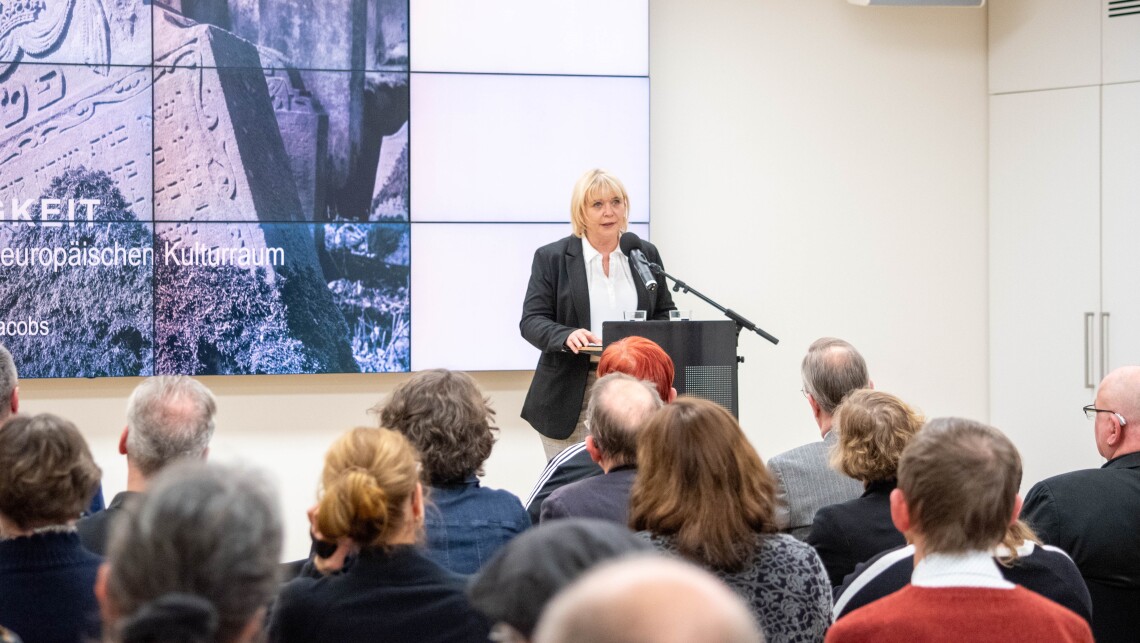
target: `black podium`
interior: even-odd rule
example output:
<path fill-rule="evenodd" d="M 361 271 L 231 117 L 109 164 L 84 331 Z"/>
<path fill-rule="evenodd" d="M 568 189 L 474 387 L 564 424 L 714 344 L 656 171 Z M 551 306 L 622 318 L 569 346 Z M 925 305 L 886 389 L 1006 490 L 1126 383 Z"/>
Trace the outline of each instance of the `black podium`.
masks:
<path fill-rule="evenodd" d="M 717 321 L 625 321 L 603 322 L 603 341 L 605 346 L 629 336 L 642 336 L 659 344 L 673 360 L 675 367 L 674 388 L 680 393 L 703 398 L 720 404 L 738 418 L 738 389 L 737 326 L 733 320 Z"/>

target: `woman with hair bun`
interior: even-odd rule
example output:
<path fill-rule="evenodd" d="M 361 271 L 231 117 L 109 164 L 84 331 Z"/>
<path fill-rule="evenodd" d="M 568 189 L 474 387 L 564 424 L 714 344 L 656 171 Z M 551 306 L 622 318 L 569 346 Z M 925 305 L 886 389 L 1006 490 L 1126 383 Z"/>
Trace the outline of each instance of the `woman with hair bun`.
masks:
<path fill-rule="evenodd" d="M 423 555 L 417 547 L 423 536 L 424 502 L 416 451 L 403 435 L 388 429 L 355 428 L 339 438 L 326 455 L 318 504 L 309 511 L 314 538 L 335 547 L 335 551 L 315 553 L 309 572 L 285 585 L 270 618 L 269 640 L 274 642 L 343 643 L 380 640 L 430 642 L 486 642 L 490 625 L 470 605 L 464 594 L 464 579 L 445 570 Z"/>
<path fill-rule="evenodd" d="M 279 583 L 277 574 L 283 537 L 276 492 L 263 475 L 253 470 L 186 460 L 168 467 L 155 479 L 145 495 L 126 505 L 124 514 L 113 527 L 106 561 L 95 587 L 103 611 L 105 640 L 116 643 L 242 643 L 260 640 L 266 609 Z"/>

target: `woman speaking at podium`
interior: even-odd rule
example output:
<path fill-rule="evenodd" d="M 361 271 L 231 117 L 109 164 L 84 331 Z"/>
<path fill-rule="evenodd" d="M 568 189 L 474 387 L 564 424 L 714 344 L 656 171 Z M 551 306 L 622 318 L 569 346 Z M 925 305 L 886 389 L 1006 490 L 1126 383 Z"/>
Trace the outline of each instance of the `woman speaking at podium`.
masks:
<path fill-rule="evenodd" d="M 628 225 L 629 197 L 620 179 L 596 168 L 585 173 L 575 184 L 571 199 L 572 235 L 539 248 L 535 253 L 520 323 L 522 337 L 542 351 L 521 414 L 540 434 L 548 461 L 565 447 L 584 439 L 585 401 L 595 378 L 596 364 L 581 349 L 602 342 L 602 323 L 623 319 L 626 311 L 645 311 L 647 319 L 668 319 L 668 311 L 676 308 L 666 286 L 651 292 L 638 277 L 618 244 Z M 661 264 L 660 254 L 652 244 L 640 240 L 639 245 L 650 262 Z"/>

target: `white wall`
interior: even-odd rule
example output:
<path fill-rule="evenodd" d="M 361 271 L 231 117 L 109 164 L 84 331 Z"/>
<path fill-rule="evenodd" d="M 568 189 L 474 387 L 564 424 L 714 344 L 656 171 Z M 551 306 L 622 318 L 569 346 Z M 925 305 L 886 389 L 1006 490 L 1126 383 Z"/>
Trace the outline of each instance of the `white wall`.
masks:
<path fill-rule="evenodd" d="M 984 10 L 868 9 L 833 0 L 652 0 L 651 5 L 651 166 L 652 235 L 671 271 L 750 318 L 783 341 L 776 347 L 753 335 L 741 337 L 741 420 L 764 457 L 812 439 L 814 427 L 800 393 L 799 362 L 807 345 L 822 334 L 848 338 L 865 353 L 878 388 L 896 393 L 932 415 L 956 414 L 985 419 L 987 407 L 986 150 L 986 30 Z M 406 376 L 268 376 L 203 379 L 219 395 L 219 428 L 212 452 L 219 460 L 241 458 L 272 469 L 282 486 L 288 519 L 287 557 L 299 557 L 308 550 L 304 508 L 312 502 L 324 448 L 343 430 L 371 420 L 365 410 Z M 20 388 L 26 412 L 53 411 L 75 420 L 86 433 L 105 472 L 109 495 L 125 483 L 124 463 L 116 450 L 125 399 L 137 379 L 28 381 Z M 525 494 L 543 462 L 537 437 L 518 417 L 530 372 L 476 374 L 498 410 L 502 436 L 488 466 L 486 484 Z M 699 319 L 717 319 L 712 311 L 690 297 L 678 298 Z"/>
<path fill-rule="evenodd" d="M 217 430 L 211 448 L 211 458 L 223 461 L 243 461 L 269 470 L 281 488 L 286 522 L 286 559 L 305 557 L 309 546 L 305 509 L 313 503 L 324 453 L 336 436 L 357 425 L 375 426 L 375 421 L 366 411 L 408 375 L 321 375 L 317 376 L 257 376 L 200 378 L 218 396 Z M 98 463 L 103 469 L 106 501 L 126 486 L 126 460 L 117 453 L 118 441 L 125 423 L 125 401 L 139 378 L 30 380 L 20 382 L 21 413 L 53 412 L 75 421 L 87 438 Z M 501 438 L 487 466 L 487 484 L 525 494 L 544 463 L 541 446 L 532 429 L 518 417 L 531 372 L 476 373 L 480 385 L 493 401 L 502 430 Z"/>
<path fill-rule="evenodd" d="M 987 419 L 987 280 L 986 211 L 987 143 L 986 16 L 984 10 L 856 7 L 840 0 L 717 0 L 699 3 L 671 0 L 651 4 L 652 235 L 670 269 L 700 289 L 748 317 L 782 340 L 776 347 L 753 335 L 741 337 L 741 420 L 765 458 L 813 438 L 814 427 L 800 390 L 799 363 L 806 348 L 815 338 L 829 334 L 849 340 L 864 353 L 877 387 L 900 396 L 931 416 L 952 414 Z M 711 319 L 713 314 L 700 303 L 684 304 Z"/>

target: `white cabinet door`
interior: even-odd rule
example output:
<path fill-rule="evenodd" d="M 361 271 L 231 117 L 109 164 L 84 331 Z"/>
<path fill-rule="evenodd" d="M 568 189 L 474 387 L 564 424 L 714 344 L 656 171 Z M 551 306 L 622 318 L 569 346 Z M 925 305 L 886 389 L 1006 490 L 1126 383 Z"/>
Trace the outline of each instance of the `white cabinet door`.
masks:
<path fill-rule="evenodd" d="M 987 9 L 989 30 L 989 87 L 991 93 L 1001 93 L 1095 85 L 1101 83 L 1101 2 L 1107 0 L 989 0 Z"/>
<path fill-rule="evenodd" d="M 1103 87 L 1103 101 L 1102 270 L 1102 308 L 1108 318 L 1104 319 L 1106 360 L 1105 369 L 1140 364 L 1140 266 L 1137 262 L 1137 250 L 1140 246 L 1140 83 L 1129 83 Z"/>
<path fill-rule="evenodd" d="M 1085 378 L 1095 378 L 1096 364 L 1088 365 L 1085 314 L 1099 311 L 1100 169 L 1100 87 L 1091 87 L 992 96 L 990 104 L 990 421 L 1015 441 L 1025 462 L 1024 488 L 1051 474 L 1100 465 L 1089 424 L 1079 409 L 1093 399 Z"/>
<path fill-rule="evenodd" d="M 1136 2 L 1116 0 L 1102 0 L 1101 14 L 1102 18 L 1103 84 L 1140 81 L 1140 12 Z"/>

